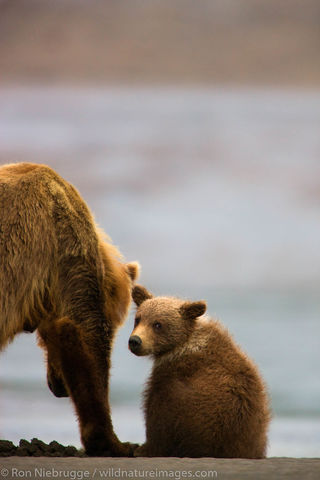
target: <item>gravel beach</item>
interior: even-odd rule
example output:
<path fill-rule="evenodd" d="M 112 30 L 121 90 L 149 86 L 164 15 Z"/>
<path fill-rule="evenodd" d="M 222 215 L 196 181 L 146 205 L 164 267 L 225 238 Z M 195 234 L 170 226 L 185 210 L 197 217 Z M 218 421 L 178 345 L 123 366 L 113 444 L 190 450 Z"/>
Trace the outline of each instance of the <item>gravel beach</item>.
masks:
<path fill-rule="evenodd" d="M 142 458 L 137 459 L 121 458 L 61 458 L 9 457 L 1 459 L 0 477 L 5 479 L 24 478 L 68 478 L 72 479 L 99 478 L 119 479 L 126 478 L 172 478 L 177 479 L 188 478 L 249 479 L 288 479 L 292 480 L 309 479 L 319 479 L 320 459 L 269 458 L 264 460 L 230 459 L 202 459 L 154 458 L 150 459 Z"/>

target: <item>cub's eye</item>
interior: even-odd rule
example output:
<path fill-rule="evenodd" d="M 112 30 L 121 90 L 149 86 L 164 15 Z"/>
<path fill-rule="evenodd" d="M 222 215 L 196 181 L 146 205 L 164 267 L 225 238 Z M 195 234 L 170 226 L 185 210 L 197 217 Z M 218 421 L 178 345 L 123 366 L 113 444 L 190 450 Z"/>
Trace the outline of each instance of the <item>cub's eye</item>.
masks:
<path fill-rule="evenodd" d="M 155 322 L 153 325 L 154 329 L 156 330 L 160 330 L 162 328 L 162 324 L 159 322 Z"/>
<path fill-rule="evenodd" d="M 135 322 L 134 325 L 135 327 L 140 323 L 141 317 L 139 316 L 135 318 Z"/>

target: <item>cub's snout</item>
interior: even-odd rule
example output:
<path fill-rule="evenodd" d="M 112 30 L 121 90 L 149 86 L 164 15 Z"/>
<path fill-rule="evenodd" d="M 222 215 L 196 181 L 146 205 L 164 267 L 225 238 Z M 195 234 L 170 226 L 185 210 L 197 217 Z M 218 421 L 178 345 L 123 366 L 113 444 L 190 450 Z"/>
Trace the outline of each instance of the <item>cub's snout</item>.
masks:
<path fill-rule="evenodd" d="M 132 335 L 129 339 L 128 346 L 129 344 L 129 350 L 130 348 L 131 352 L 137 355 L 139 354 L 139 350 L 141 349 L 142 341 L 140 337 L 136 335 Z"/>

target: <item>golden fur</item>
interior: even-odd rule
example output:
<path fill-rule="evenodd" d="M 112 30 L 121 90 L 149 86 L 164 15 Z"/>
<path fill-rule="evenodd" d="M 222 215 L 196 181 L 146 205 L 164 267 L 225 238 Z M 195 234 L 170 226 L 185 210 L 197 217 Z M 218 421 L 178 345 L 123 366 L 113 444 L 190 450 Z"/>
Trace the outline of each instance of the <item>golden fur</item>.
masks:
<path fill-rule="evenodd" d="M 130 302 L 132 284 L 138 273 L 138 264 L 124 264 L 118 251 L 96 225 L 88 208 L 76 189 L 46 165 L 22 163 L 0 166 L 0 315 L 0 350 L 21 331 L 38 331 L 39 342 L 46 352 L 49 388 L 58 396 L 71 395 L 79 418 L 81 437 L 88 454 L 128 455 L 131 451 L 130 445 L 121 444 L 113 432 L 108 401 L 108 386 L 111 349 L 115 331 L 126 317 Z"/>

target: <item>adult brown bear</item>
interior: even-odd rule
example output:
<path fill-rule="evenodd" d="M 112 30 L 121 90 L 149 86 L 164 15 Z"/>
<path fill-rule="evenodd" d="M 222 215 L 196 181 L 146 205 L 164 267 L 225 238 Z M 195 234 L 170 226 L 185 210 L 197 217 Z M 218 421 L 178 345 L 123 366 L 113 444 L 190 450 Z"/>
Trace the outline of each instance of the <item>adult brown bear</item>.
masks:
<path fill-rule="evenodd" d="M 122 264 L 120 254 L 97 227 L 87 206 L 74 187 L 45 165 L 23 163 L 0 166 L 0 350 L 19 332 L 37 330 L 41 346 L 46 350 L 48 386 L 56 396 L 71 396 L 79 419 L 82 442 L 88 454 L 121 456 L 130 455 L 132 451 L 131 445 L 121 443 L 113 431 L 108 400 L 108 386 L 111 348 L 115 330 L 125 319 L 130 303 L 132 283 L 138 275 L 138 264 Z"/>

